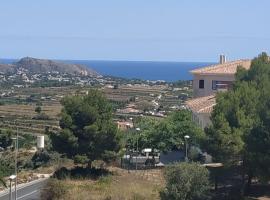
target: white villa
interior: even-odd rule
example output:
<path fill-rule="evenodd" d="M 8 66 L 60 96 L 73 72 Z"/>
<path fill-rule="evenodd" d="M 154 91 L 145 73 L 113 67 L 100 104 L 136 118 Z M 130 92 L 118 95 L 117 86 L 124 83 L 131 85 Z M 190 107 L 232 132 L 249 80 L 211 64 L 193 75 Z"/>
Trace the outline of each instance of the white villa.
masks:
<path fill-rule="evenodd" d="M 240 66 L 246 69 L 249 69 L 252 61 L 248 59 L 226 62 L 226 59 L 224 55 L 221 55 L 219 64 L 208 66 L 201 68 L 193 70 L 191 72 L 193 76 L 193 90 L 194 98 L 186 102 L 187 108 L 191 110 L 193 115 L 193 119 L 200 127 L 204 128 L 211 123 L 210 118 L 211 113 L 216 103 L 215 100 L 215 93 L 222 91 L 226 91 L 232 87 L 232 84 L 235 80 L 235 73 L 237 72 L 237 68 Z"/>

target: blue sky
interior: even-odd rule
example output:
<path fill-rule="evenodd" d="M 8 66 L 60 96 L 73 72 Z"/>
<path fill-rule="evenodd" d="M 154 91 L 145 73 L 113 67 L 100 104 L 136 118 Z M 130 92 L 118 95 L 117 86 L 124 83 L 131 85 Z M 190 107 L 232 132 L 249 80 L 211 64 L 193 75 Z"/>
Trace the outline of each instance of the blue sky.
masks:
<path fill-rule="evenodd" d="M 270 28 L 269 24 L 270 14 L 269 10 L 270 6 L 270 0 L 228 0 L 224 1 L 212 0 L 45 0 L 9 0 L 0 2 L 0 58 L 17 58 L 28 56 L 44 58 L 63 59 L 124 60 L 185 61 L 216 61 L 220 53 L 226 54 L 229 59 L 246 58 L 251 58 L 263 51 L 269 52 L 270 46 Z"/>

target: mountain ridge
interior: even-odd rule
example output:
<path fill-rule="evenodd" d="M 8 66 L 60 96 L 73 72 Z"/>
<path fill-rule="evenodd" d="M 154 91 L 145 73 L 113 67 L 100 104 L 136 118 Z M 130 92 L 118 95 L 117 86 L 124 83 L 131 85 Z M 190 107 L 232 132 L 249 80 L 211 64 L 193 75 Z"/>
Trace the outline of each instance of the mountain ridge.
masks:
<path fill-rule="evenodd" d="M 100 76 L 100 74 L 94 70 L 84 65 L 80 64 L 72 64 L 59 61 L 56 61 L 48 59 L 44 59 L 28 57 L 23 57 L 25 58 L 22 58 L 18 61 L 14 63 L 10 64 L 0 64 L 0 72 L 4 74 L 9 73 L 13 73 L 19 70 L 20 69 L 24 69 L 29 73 L 37 73 L 44 74 L 48 73 L 55 72 L 62 74 L 80 75 L 87 76 L 94 76 L 92 77 Z"/>

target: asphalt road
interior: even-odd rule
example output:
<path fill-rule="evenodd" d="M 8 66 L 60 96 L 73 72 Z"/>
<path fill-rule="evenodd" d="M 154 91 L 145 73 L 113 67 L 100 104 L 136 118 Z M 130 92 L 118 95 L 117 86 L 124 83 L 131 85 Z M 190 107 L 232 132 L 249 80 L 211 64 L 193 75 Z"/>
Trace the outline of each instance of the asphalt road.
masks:
<path fill-rule="evenodd" d="M 21 185 L 18 186 L 17 193 L 17 200 L 39 200 L 40 198 L 41 190 L 45 185 L 48 179 L 47 178 L 43 178 L 32 182 Z M 8 190 L 4 192 L 1 192 L 0 194 L 0 200 L 9 200 L 9 192 Z M 15 193 L 13 189 L 12 196 L 12 200 L 16 199 L 15 198 Z M 14 190 L 14 185 L 13 188 Z"/>

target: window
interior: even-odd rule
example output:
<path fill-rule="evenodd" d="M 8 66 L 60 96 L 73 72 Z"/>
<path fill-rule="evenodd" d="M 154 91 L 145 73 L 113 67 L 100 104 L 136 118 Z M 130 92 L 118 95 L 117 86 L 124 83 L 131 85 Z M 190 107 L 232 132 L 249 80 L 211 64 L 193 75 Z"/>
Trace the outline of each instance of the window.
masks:
<path fill-rule="evenodd" d="M 224 89 L 227 90 L 231 88 L 232 86 L 232 82 L 230 81 L 219 81 L 213 80 L 212 83 L 212 90 L 217 90 L 222 89 L 220 90 Z"/>
<path fill-rule="evenodd" d="M 199 80 L 199 87 L 200 89 L 204 89 L 204 80 Z"/>

